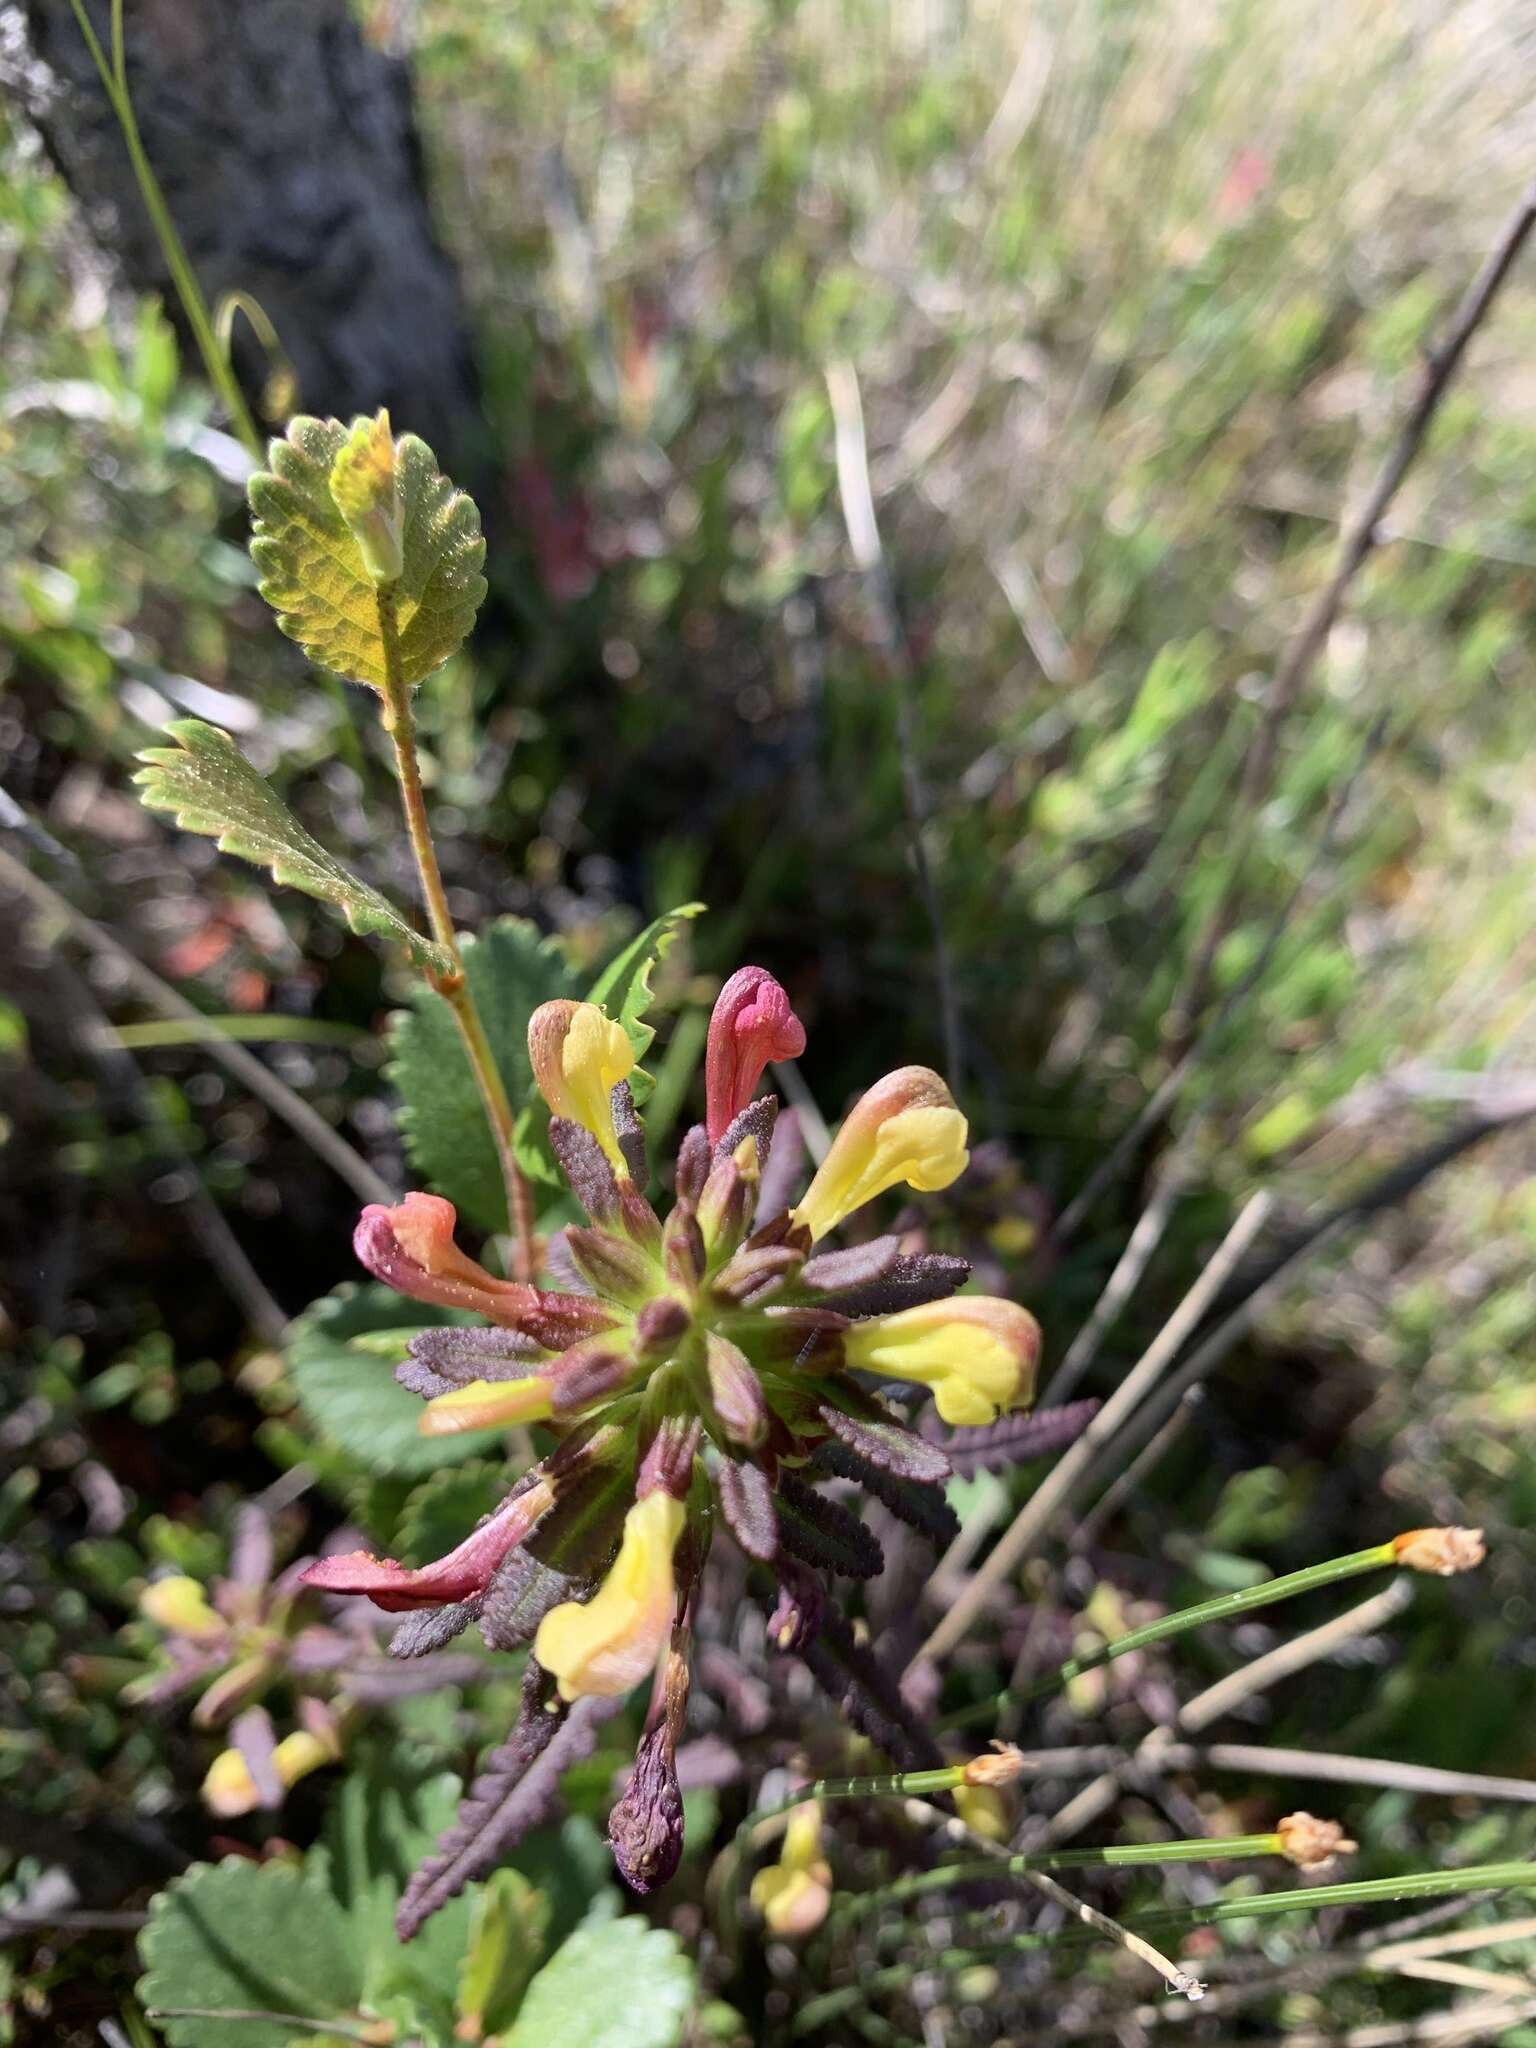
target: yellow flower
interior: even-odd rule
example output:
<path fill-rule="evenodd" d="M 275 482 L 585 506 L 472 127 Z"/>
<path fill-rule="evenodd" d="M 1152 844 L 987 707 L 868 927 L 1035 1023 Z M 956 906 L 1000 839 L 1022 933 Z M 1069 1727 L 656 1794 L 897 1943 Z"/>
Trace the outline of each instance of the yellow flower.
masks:
<path fill-rule="evenodd" d="M 153 1580 L 139 1597 L 139 1612 L 166 1631 L 195 1638 L 219 1635 L 225 1631 L 227 1625 L 208 1602 L 203 1587 L 191 1577 L 176 1575 Z"/>
<path fill-rule="evenodd" d="M 983 1839 L 999 1843 L 1009 1841 L 1011 1826 L 1007 1803 L 998 1789 L 985 1785 L 963 1785 L 956 1788 L 953 1795 L 959 1817 L 969 1830 Z"/>
<path fill-rule="evenodd" d="M 375 417 L 356 419 L 331 468 L 328 481 L 332 499 L 358 545 L 368 577 L 378 587 L 396 584 L 403 573 L 404 505 L 399 482 L 398 455 L 387 410 L 382 409 Z"/>
<path fill-rule="evenodd" d="M 232 1818 L 253 1811 L 259 1802 L 259 1794 L 244 1757 L 237 1749 L 230 1748 L 218 1753 L 210 1766 L 202 1785 L 202 1798 L 209 1811 L 222 1818 Z"/>
<path fill-rule="evenodd" d="M 597 1139 L 620 1177 L 628 1177 L 629 1171 L 616 1137 L 611 1098 L 613 1088 L 631 1074 L 636 1060 L 627 1033 L 596 1004 L 562 1000 L 541 1004 L 530 1019 L 527 1037 L 534 1077 L 552 1112 L 587 1129 Z"/>
<path fill-rule="evenodd" d="M 752 1881 L 750 1898 L 773 1933 L 786 1939 L 808 1934 L 823 1922 L 831 1900 L 831 1869 L 820 1853 L 821 1809 L 817 1801 L 807 1801 L 793 1810 L 788 1821 L 779 1860 L 757 1872 Z"/>
<path fill-rule="evenodd" d="M 913 1066 L 894 1071 L 869 1090 L 848 1114 L 794 1216 L 818 1240 L 850 1214 L 887 1189 L 902 1183 L 924 1192 L 947 1188 L 968 1165 L 967 1124 L 941 1077 L 928 1068 Z"/>
<path fill-rule="evenodd" d="M 232 1818 L 254 1811 L 262 1800 L 245 1758 L 238 1749 L 229 1748 L 216 1755 L 203 1781 L 202 1798 L 209 1811 L 222 1818 Z M 272 1763 L 281 1785 L 286 1791 L 315 1770 L 339 1759 L 340 1744 L 308 1729 L 297 1729 L 277 1743 L 272 1753 Z"/>
<path fill-rule="evenodd" d="M 558 1679 L 560 1694 L 568 1701 L 584 1696 L 618 1696 L 650 1674 L 671 1631 L 674 1605 L 673 1554 L 687 1517 L 682 1503 L 660 1489 L 639 1500 L 627 1513 L 620 1553 L 596 1594 L 586 1603 L 566 1602 L 552 1609 L 541 1622 L 534 1643 L 534 1657 Z"/>
<path fill-rule="evenodd" d="M 1040 1346 L 1040 1328 L 1029 1312 L 1003 1298 L 963 1297 L 920 1305 L 891 1315 L 855 1322 L 842 1334 L 844 1361 L 848 1366 L 930 1386 L 941 1418 L 953 1426 L 991 1423 L 1000 1412 L 1029 1405 Z"/>
<path fill-rule="evenodd" d="M 444 1436 L 492 1426 L 510 1427 L 519 1423 L 549 1419 L 554 1381 L 545 1375 L 532 1374 L 518 1379 L 496 1382 L 479 1379 L 430 1400 L 419 1418 L 418 1432 L 427 1437 Z"/>

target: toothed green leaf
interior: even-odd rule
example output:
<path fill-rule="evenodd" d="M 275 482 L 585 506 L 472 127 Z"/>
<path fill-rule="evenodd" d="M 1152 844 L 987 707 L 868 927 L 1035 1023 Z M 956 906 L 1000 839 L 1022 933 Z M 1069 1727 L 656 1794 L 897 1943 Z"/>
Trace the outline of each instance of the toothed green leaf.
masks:
<path fill-rule="evenodd" d="M 654 1000 L 650 976 L 669 951 L 684 922 L 704 913 L 705 904 L 691 901 L 666 912 L 651 922 L 608 964 L 590 990 L 586 999 L 602 1005 L 625 1029 L 638 1062 L 646 1056 L 655 1036 L 655 1026 L 643 1021 Z M 638 1104 L 647 1097 L 653 1084 L 651 1077 L 637 1071 L 630 1076 L 631 1093 Z"/>
<path fill-rule="evenodd" d="M 298 417 L 269 448 L 270 469 L 253 475 L 247 488 L 255 525 L 251 548 L 261 592 L 275 611 L 280 628 L 318 665 L 379 690 L 384 686 L 384 655 L 378 620 L 378 592 L 356 540 L 331 493 L 331 469 L 349 436 L 341 421 Z M 414 686 L 440 666 L 465 642 L 485 593 L 484 546 L 476 506 L 442 475 L 427 444 L 408 434 L 398 438 L 396 457 L 404 518 L 402 574 L 394 588 L 404 680 Z"/>
<path fill-rule="evenodd" d="M 381 1286 L 345 1284 L 311 1305 L 293 1324 L 288 1350 L 289 1369 L 302 1406 L 326 1438 L 373 1474 L 412 1480 L 445 1465 L 464 1463 L 470 1446 L 460 1438 L 427 1438 L 419 1433 L 422 1400 L 395 1382 L 392 1366 L 406 1355 L 404 1339 L 391 1360 L 354 1344 L 352 1340 L 399 1324 L 400 1298 Z M 435 1324 L 465 1320 L 453 1311 L 426 1312 Z"/>
<path fill-rule="evenodd" d="M 338 909 L 355 933 L 380 935 L 405 947 L 417 963 L 443 973 L 453 966 L 445 950 L 416 930 L 384 896 L 350 872 L 302 826 L 222 730 L 196 719 L 175 721 L 165 729 L 178 745 L 144 750 L 138 757 L 146 764 L 135 777 L 146 807 L 171 812 L 181 828 L 214 838 L 221 849 L 268 868 L 278 883 L 289 885 Z"/>
<path fill-rule="evenodd" d="M 693 1966 L 672 1932 L 651 1928 L 635 1915 L 580 1927 L 531 1981 L 512 2029 L 504 2037 L 507 2048 L 672 2048 L 681 2039 L 696 1987 Z"/>

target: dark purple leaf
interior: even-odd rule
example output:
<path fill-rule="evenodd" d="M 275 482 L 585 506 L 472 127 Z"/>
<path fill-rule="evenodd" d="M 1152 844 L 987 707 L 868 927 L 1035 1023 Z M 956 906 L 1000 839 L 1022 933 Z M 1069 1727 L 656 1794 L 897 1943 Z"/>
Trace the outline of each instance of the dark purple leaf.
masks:
<path fill-rule="evenodd" d="M 970 1268 L 967 1261 L 948 1254 L 926 1253 L 899 1259 L 879 1277 L 866 1283 L 828 1291 L 822 1298 L 825 1305 L 850 1316 L 888 1314 L 953 1295 L 969 1276 Z"/>
<path fill-rule="evenodd" d="M 821 1687 L 859 1731 L 884 1750 L 900 1768 L 936 1768 L 944 1761 L 928 1730 L 903 1701 L 898 1686 L 870 1651 L 857 1643 L 847 1623 L 835 1607 L 828 1606 L 818 1636 L 798 1653 Z"/>
<path fill-rule="evenodd" d="M 820 1406 L 820 1417 L 839 1440 L 867 1464 L 902 1478 L 930 1486 L 942 1484 L 950 1476 L 952 1468 L 944 1451 L 888 1415 L 871 1400 L 872 1414 L 851 1414 L 830 1400 Z"/>
<path fill-rule="evenodd" d="M 777 1097 L 766 1095 L 751 1101 L 731 1122 L 714 1148 L 714 1159 L 731 1158 L 744 1139 L 751 1136 L 756 1142 L 759 1175 L 763 1171 L 770 1157 L 778 1106 Z"/>
<path fill-rule="evenodd" d="M 395 1377 L 403 1386 L 413 1384 L 406 1376 L 412 1365 L 423 1369 L 442 1385 L 434 1391 L 445 1391 L 477 1380 L 502 1381 L 526 1377 L 547 1361 L 545 1352 L 531 1337 L 511 1329 L 442 1326 L 421 1331 L 408 1342 L 409 1357 L 396 1371 Z"/>
<path fill-rule="evenodd" d="M 802 1284 L 818 1293 L 847 1290 L 852 1287 L 867 1285 L 884 1276 L 901 1262 L 900 1237 L 886 1234 L 857 1245 L 818 1254 L 807 1261 L 801 1273 Z"/>
<path fill-rule="evenodd" d="M 593 1753 L 601 1723 L 622 1705 L 621 1700 L 584 1698 L 568 1709 L 554 1701 L 548 1711 L 544 1698 L 544 1674 L 531 1658 L 524 1681 L 521 1713 L 510 1738 L 485 1758 L 455 1821 L 411 1879 L 400 1901 L 395 1924 L 401 1939 L 408 1942 L 431 1916 L 458 1895 L 466 1884 L 487 1875 L 529 1830 L 549 1816 L 558 1798 L 560 1780 L 566 1769 Z"/>
<path fill-rule="evenodd" d="M 484 1595 L 434 1608 L 424 1608 L 408 1615 L 393 1632 L 388 1647 L 389 1656 L 401 1659 L 411 1659 L 430 1655 L 458 1637 L 479 1613 Z"/>
<path fill-rule="evenodd" d="M 789 1473 L 780 1477 L 777 1500 L 781 1548 L 816 1568 L 849 1577 L 866 1578 L 877 1576 L 884 1568 L 885 1558 L 874 1533 L 839 1504 L 819 1494 Z"/>
<path fill-rule="evenodd" d="M 967 1478 L 983 1471 L 998 1471 L 1065 1448 L 1079 1437 L 1101 1405 L 1099 1400 L 1090 1398 L 1024 1415 L 1005 1416 L 991 1425 L 945 1432 L 936 1418 L 925 1423 L 924 1434 L 944 1451 L 957 1474 Z"/>
<path fill-rule="evenodd" d="M 561 1602 L 582 1597 L 592 1580 L 556 1571 L 521 1549 L 511 1553 L 496 1572 L 480 1604 L 479 1620 L 482 1638 L 492 1651 L 514 1651 L 531 1641 L 544 1615 Z"/>
<path fill-rule="evenodd" d="M 549 1125 L 550 1144 L 572 1191 L 591 1221 L 598 1226 L 609 1224 L 617 1213 L 619 1200 L 617 1177 L 598 1139 L 582 1125 L 559 1117 L 551 1117 Z"/>
<path fill-rule="evenodd" d="M 799 1116 L 793 1108 L 782 1110 L 775 1124 L 772 1147 L 768 1161 L 762 1164 L 756 1213 L 766 1220 L 786 1211 L 802 1182 L 805 1151 Z"/>
<path fill-rule="evenodd" d="M 675 1191 L 678 1196 L 696 1202 L 709 1173 L 712 1155 L 705 1125 L 696 1123 L 685 1135 L 676 1156 Z"/>
<path fill-rule="evenodd" d="M 830 1440 L 817 1448 L 815 1467 L 836 1476 L 851 1479 L 884 1504 L 892 1514 L 921 1533 L 937 1548 L 946 1548 L 959 1533 L 960 1522 L 936 1483 L 915 1481 L 893 1473 L 890 1469 L 866 1461 L 844 1443 Z"/>
<path fill-rule="evenodd" d="M 738 1544 L 748 1556 L 766 1563 L 775 1558 L 779 1545 L 779 1527 L 769 1479 L 758 1465 L 722 1457 L 716 1477 L 716 1488 L 722 1514 Z"/>
<path fill-rule="evenodd" d="M 644 1129 L 635 1107 L 628 1081 L 620 1081 L 610 1093 L 615 1135 L 635 1186 L 643 1190 L 649 1178 Z"/>

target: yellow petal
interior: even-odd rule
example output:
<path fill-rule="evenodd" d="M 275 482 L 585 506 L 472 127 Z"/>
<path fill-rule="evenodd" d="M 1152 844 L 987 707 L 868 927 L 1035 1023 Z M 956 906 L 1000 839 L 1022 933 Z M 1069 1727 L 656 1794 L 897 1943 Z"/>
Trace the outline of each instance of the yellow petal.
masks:
<path fill-rule="evenodd" d="M 548 1419 L 551 1413 L 552 1380 L 542 1375 L 532 1375 L 503 1383 L 477 1380 L 431 1400 L 419 1419 L 418 1432 L 429 1437 L 444 1436 L 486 1427 L 509 1427 L 522 1422 Z"/>
<path fill-rule="evenodd" d="M 976 1296 L 923 1304 L 896 1314 L 857 1321 L 842 1335 L 846 1365 L 931 1387 L 941 1419 L 957 1427 L 989 1424 L 1002 1412 L 1029 1405 L 1041 1340 L 1038 1323 L 1026 1310 L 1004 1299 Z"/>
<path fill-rule="evenodd" d="M 538 1086 L 553 1113 L 582 1126 L 595 1136 L 620 1177 L 628 1177 L 628 1167 L 617 1141 L 611 1101 L 612 1089 L 632 1073 L 636 1060 L 627 1033 L 596 1004 L 562 1000 L 541 1004 L 529 1021 L 528 1035 L 530 1059 Z"/>
<path fill-rule="evenodd" d="M 886 1076 L 857 1103 L 841 1127 L 794 1216 L 819 1239 L 850 1214 L 887 1189 L 904 1183 L 923 1192 L 947 1188 L 968 1165 L 967 1124 L 941 1077 L 928 1068 L 907 1067 Z"/>
<path fill-rule="evenodd" d="M 596 1594 L 586 1603 L 565 1602 L 551 1610 L 541 1622 L 534 1643 L 535 1659 L 556 1677 L 562 1697 L 618 1696 L 650 1674 L 671 1632 L 675 1596 L 672 1557 L 687 1517 L 682 1503 L 663 1491 L 650 1493 L 627 1512 L 620 1552 Z"/>

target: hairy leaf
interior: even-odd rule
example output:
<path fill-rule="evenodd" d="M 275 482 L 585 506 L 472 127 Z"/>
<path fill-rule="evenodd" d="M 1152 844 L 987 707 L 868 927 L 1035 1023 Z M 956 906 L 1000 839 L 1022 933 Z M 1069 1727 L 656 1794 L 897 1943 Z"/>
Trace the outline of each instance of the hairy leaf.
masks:
<path fill-rule="evenodd" d="M 327 1438 L 374 1473 L 412 1479 L 449 1464 L 462 1464 L 470 1454 L 470 1444 L 462 1437 L 428 1438 L 419 1434 L 420 1401 L 395 1382 L 388 1362 L 351 1343 L 351 1338 L 398 1322 L 399 1299 L 383 1287 L 346 1284 L 312 1306 L 293 1325 L 288 1357 L 290 1370 L 303 1407 Z M 439 1311 L 445 1321 L 453 1312 Z"/>
<path fill-rule="evenodd" d="M 496 1149 L 450 1004 L 428 988 L 414 992 L 411 1009 L 396 1013 L 391 1023 L 392 1079 L 401 1099 L 401 1127 L 412 1162 L 434 1189 L 447 1196 L 470 1222 L 487 1231 L 507 1228 L 505 1193 Z M 527 1051 L 527 1020 L 542 1002 L 578 993 L 563 947 L 527 921 L 506 916 L 463 944 L 464 970 L 511 1101 L 520 1105 L 518 1155 L 525 1171 L 554 1186 L 560 1178 L 546 1143 L 547 1115 L 537 1103 Z"/>
<path fill-rule="evenodd" d="M 154 1898 L 138 1944 L 144 1971 L 137 1992 L 146 2009 L 183 2008 L 236 2013 L 259 2010 L 302 2016 L 321 2025 L 354 2013 L 363 1989 L 356 1951 L 344 1909 L 313 1870 L 279 1862 L 260 1865 L 240 1856 L 216 1864 L 195 1863 Z M 167 2018 L 158 2023 L 170 2048 L 288 2048 L 296 2030 L 292 2024 L 201 2018 Z"/>
<path fill-rule="evenodd" d="M 505 2037 L 505 2048 L 673 2048 L 681 2040 L 695 1990 L 694 1969 L 672 1932 L 652 1928 L 635 1915 L 581 1926 L 532 1980 L 514 2026 Z"/>
<path fill-rule="evenodd" d="M 815 1469 L 855 1481 L 892 1513 L 925 1536 L 937 1548 L 946 1547 L 960 1532 L 960 1522 L 937 1483 L 904 1476 L 888 1464 L 868 1459 L 845 1442 L 830 1439 L 819 1446 L 814 1459 Z"/>
<path fill-rule="evenodd" d="M 771 1488 L 764 1472 L 755 1464 L 722 1456 L 717 1475 L 717 1492 L 722 1514 L 741 1548 L 748 1556 L 763 1562 L 771 1562 L 779 1546 L 779 1529 Z"/>
<path fill-rule="evenodd" d="M 930 1486 L 941 1485 L 950 1475 L 951 1467 L 944 1451 L 890 1416 L 872 1398 L 866 1406 L 859 1402 L 856 1412 L 847 1412 L 856 1406 L 848 1391 L 840 1389 L 836 1398 L 823 1402 L 818 1413 L 828 1429 L 864 1462 L 896 1476 Z"/>
<path fill-rule="evenodd" d="M 870 1530 L 841 1505 L 818 1493 L 789 1473 L 781 1475 L 777 1500 L 781 1542 L 786 1552 L 821 1569 L 849 1577 L 872 1578 L 881 1573 L 885 1560 L 879 1542 Z"/>
<path fill-rule="evenodd" d="M 418 964 L 446 973 L 452 964 L 446 951 L 420 932 L 383 895 L 351 873 L 305 829 L 222 729 L 193 718 L 174 721 L 165 729 L 178 745 L 145 749 L 138 757 L 146 764 L 134 777 L 147 808 L 172 812 L 180 828 L 214 838 L 221 849 L 269 869 L 277 883 L 289 885 L 339 910 L 355 933 L 381 936 L 405 947 Z"/>
<path fill-rule="evenodd" d="M 407 1884 L 394 1920 L 401 1941 L 410 1941 L 432 1917 L 458 1896 L 466 1884 L 489 1873 L 530 1828 L 547 1817 L 558 1796 L 560 1779 L 569 1766 L 588 1757 L 596 1746 L 600 1724 L 622 1704 L 621 1700 L 583 1699 L 567 1711 L 548 1711 L 542 1699 L 542 1673 L 531 1659 L 524 1680 L 522 1711 L 509 1739 L 487 1755 L 454 1822 Z"/>
<path fill-rule="evenodd" d="M 251 549 L 262 594 L 275 611 L 278 625 L 318 665 L 380 690 L 384 683 L 384 649 L 378 621 L 378 595 L 358 545 L 331 494 L 329 472 L 349 432 L 340 421 L 298 417 L 269 449 L 270 469 L 252 476 L 248 489 L 255 526 Z M 394 589 L 404 681 L 414 686 L 440 666 L 465 642 L 485 593 L 484 545 L 476 506 L 440 473 L 431 450 L 415 436 L 403 435 L 396 448 L 404 516 L 403 571 Z"/>
<path fill-rule="evenodd" d="M 1004 1416 L 993 1424 L 945 1433 L 936 1418 L 925 1420 L 924 1434 L 941 1449 L 958 1475 L 969 1478 L 982 1471 L 1000 1471 L 1067 1447 L 1079 1437 L 1101 1405 L 1099 1399 L 1087 1398 L 1026 1415 Z"/>

